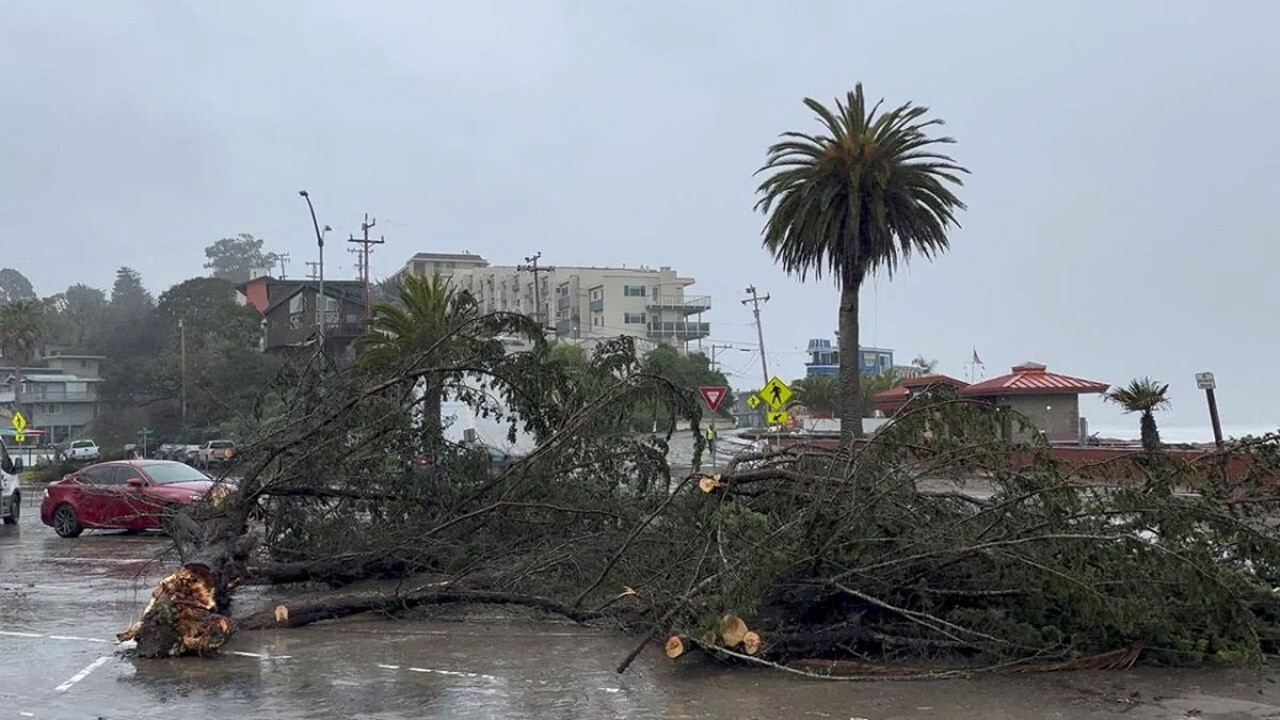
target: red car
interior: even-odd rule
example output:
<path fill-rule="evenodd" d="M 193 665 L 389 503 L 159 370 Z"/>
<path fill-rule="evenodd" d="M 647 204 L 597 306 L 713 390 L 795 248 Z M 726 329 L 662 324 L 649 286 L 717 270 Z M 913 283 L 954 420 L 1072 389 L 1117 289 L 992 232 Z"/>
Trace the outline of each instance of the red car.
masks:
<path fill-rule="evenodd" d="M 190 505 L 202 498 L 215 486 L 215 482 L 202 472 L 183 463 L 164 461 L 136 460 L 104 463 L 88 466 L 48 486 L 41 507 L 41 522 L 54 528 L 58 535 L 65 538 L 77 537 L 85 529 L 121 529 L 135 531 L 163 528 L 166 514 L 182 506 Z"/>

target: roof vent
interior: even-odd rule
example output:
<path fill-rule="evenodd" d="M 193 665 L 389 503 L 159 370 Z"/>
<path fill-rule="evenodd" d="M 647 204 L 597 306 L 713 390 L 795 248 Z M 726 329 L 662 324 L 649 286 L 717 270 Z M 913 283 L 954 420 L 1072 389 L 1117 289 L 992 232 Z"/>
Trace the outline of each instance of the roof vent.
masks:
<path fill-rule="evenodd" d="M 1048 369 L 1046 365 L 1034 362 L 1028 361 L 1012 368 L 1012 372 L 1016 373 L 1023 372 L 1044 372 Z"/>

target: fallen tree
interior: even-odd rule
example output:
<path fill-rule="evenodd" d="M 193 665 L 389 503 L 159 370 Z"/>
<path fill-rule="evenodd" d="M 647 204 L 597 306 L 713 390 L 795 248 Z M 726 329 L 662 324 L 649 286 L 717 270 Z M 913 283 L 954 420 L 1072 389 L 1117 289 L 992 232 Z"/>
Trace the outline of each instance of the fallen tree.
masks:
<path fill-rule="evenodd" d="M 432 367 L 411 356 L 396 368 L 291 369 L 254 421 L 261 440 L 241 453 L 235 489 L 198 509 L 174 535 L 188 575 L 208 584 L 214 614 L 226 618 L 233 589 L 244 582 L 322 584 L 326 591 L 245 616 L 239 629 L 298 626 L 370 611 L 397 616 L 428 605 L 475 603 L 526 606 L 581 622 L 608 622 L 644 640 L 620 669 L 655 638 L 674 659 L 696 650 L 734 662 L 757 663 L 812 675 L 877 676 L 869 667 L 909 667 L 924 673 L 1023 668 L 1123 667 L 1139 658 L 1182 662 L 1210 657 L 1249 663 L 1276 649 L 1280 540 L 1274 528 L 1280 437 L 1254 438 L 1222 453 L 1249 472 L 1231 477 L 1156 454 L 1137 460 L 1145 478 L 1115 486 L 1060 466 L 1043 447 L 999 442 L 1002 412 L 954 399 L 933 397 L 914 403 L 869 442 L 842 453 L 809 447 L 775 448 L 714 471 L 672 478 L 664 450 L 680 419 L 700 443 L 694 394 L 640 367 L 628 343 L 602 348 L 587 369 L 558 366 L 541 346 L 526 353 L 481 352 Z M 448 395 L 533 432 L 538 447 L 514 465 L 494 472 L 477 450 L 440 443 L 415 420 L 419 382 L 441 383 Z M 209 653 L 235 629 L 216 634 L 183 625 L 152 607 L 134 631 L 142 655 Z M 618 432 L 633 403 L 658 399 L 667 410 L 664 436 L 636 436 Z M 351 589 L 369 578 L 394 579 L 391 587 Z"/>

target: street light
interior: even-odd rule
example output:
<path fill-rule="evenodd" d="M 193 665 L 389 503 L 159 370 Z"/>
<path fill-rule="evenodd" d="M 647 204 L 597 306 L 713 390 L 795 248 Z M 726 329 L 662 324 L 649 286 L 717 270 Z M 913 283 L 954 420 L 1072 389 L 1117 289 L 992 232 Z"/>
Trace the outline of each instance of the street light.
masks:
<path fill-rule="evenodd" d="M 319 226 L 311 199 L 308 192 L 304 189 L 299 191 L 299 195 L 304 198 L 308 206 L 313 224 L 319 252 L 318 275 L 318 292 L 316 306 L 318 331 L 321 352 L 324 348 L 324 337 L 325 317 L 322 307 L 324 300 L 324 236 Z M 332 229 L 327 224 L 324 228 L 325 233 Z"/>

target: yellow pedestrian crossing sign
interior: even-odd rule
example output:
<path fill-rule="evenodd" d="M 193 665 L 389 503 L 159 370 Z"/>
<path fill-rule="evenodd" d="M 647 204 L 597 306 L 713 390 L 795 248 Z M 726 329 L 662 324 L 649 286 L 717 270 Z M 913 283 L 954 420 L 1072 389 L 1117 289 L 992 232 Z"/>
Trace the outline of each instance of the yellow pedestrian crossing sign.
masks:
<path fill-rule="evenodd" d="M 766 420 L 768 425 L 788 425 L 791 420 L 790 414 L 784 411 L 772 411 L 767 414 Z"/>
<path fill-rule="evenodd" d="M 793 391 L 782 381 L 775 375 L 762 389 L 759 394 L 763 401 L 767 404 L 775 411 L 779 411 L 783 410 L 794 395 Z"/>
<path fill-rule="evenodd" d="M 753 410 L 757 409 L 763 402 L 759 396 L 760 395 L 752 394 L 747 398 L 746 403 L 749 408 Z"/>
<path fill-rule="evenodd" d="M 22 434 L 28 426 L 27 420 L 26 419 L 21 412 L 15 412 L 12 418 L 12 426 L 17 434 Z"/>

